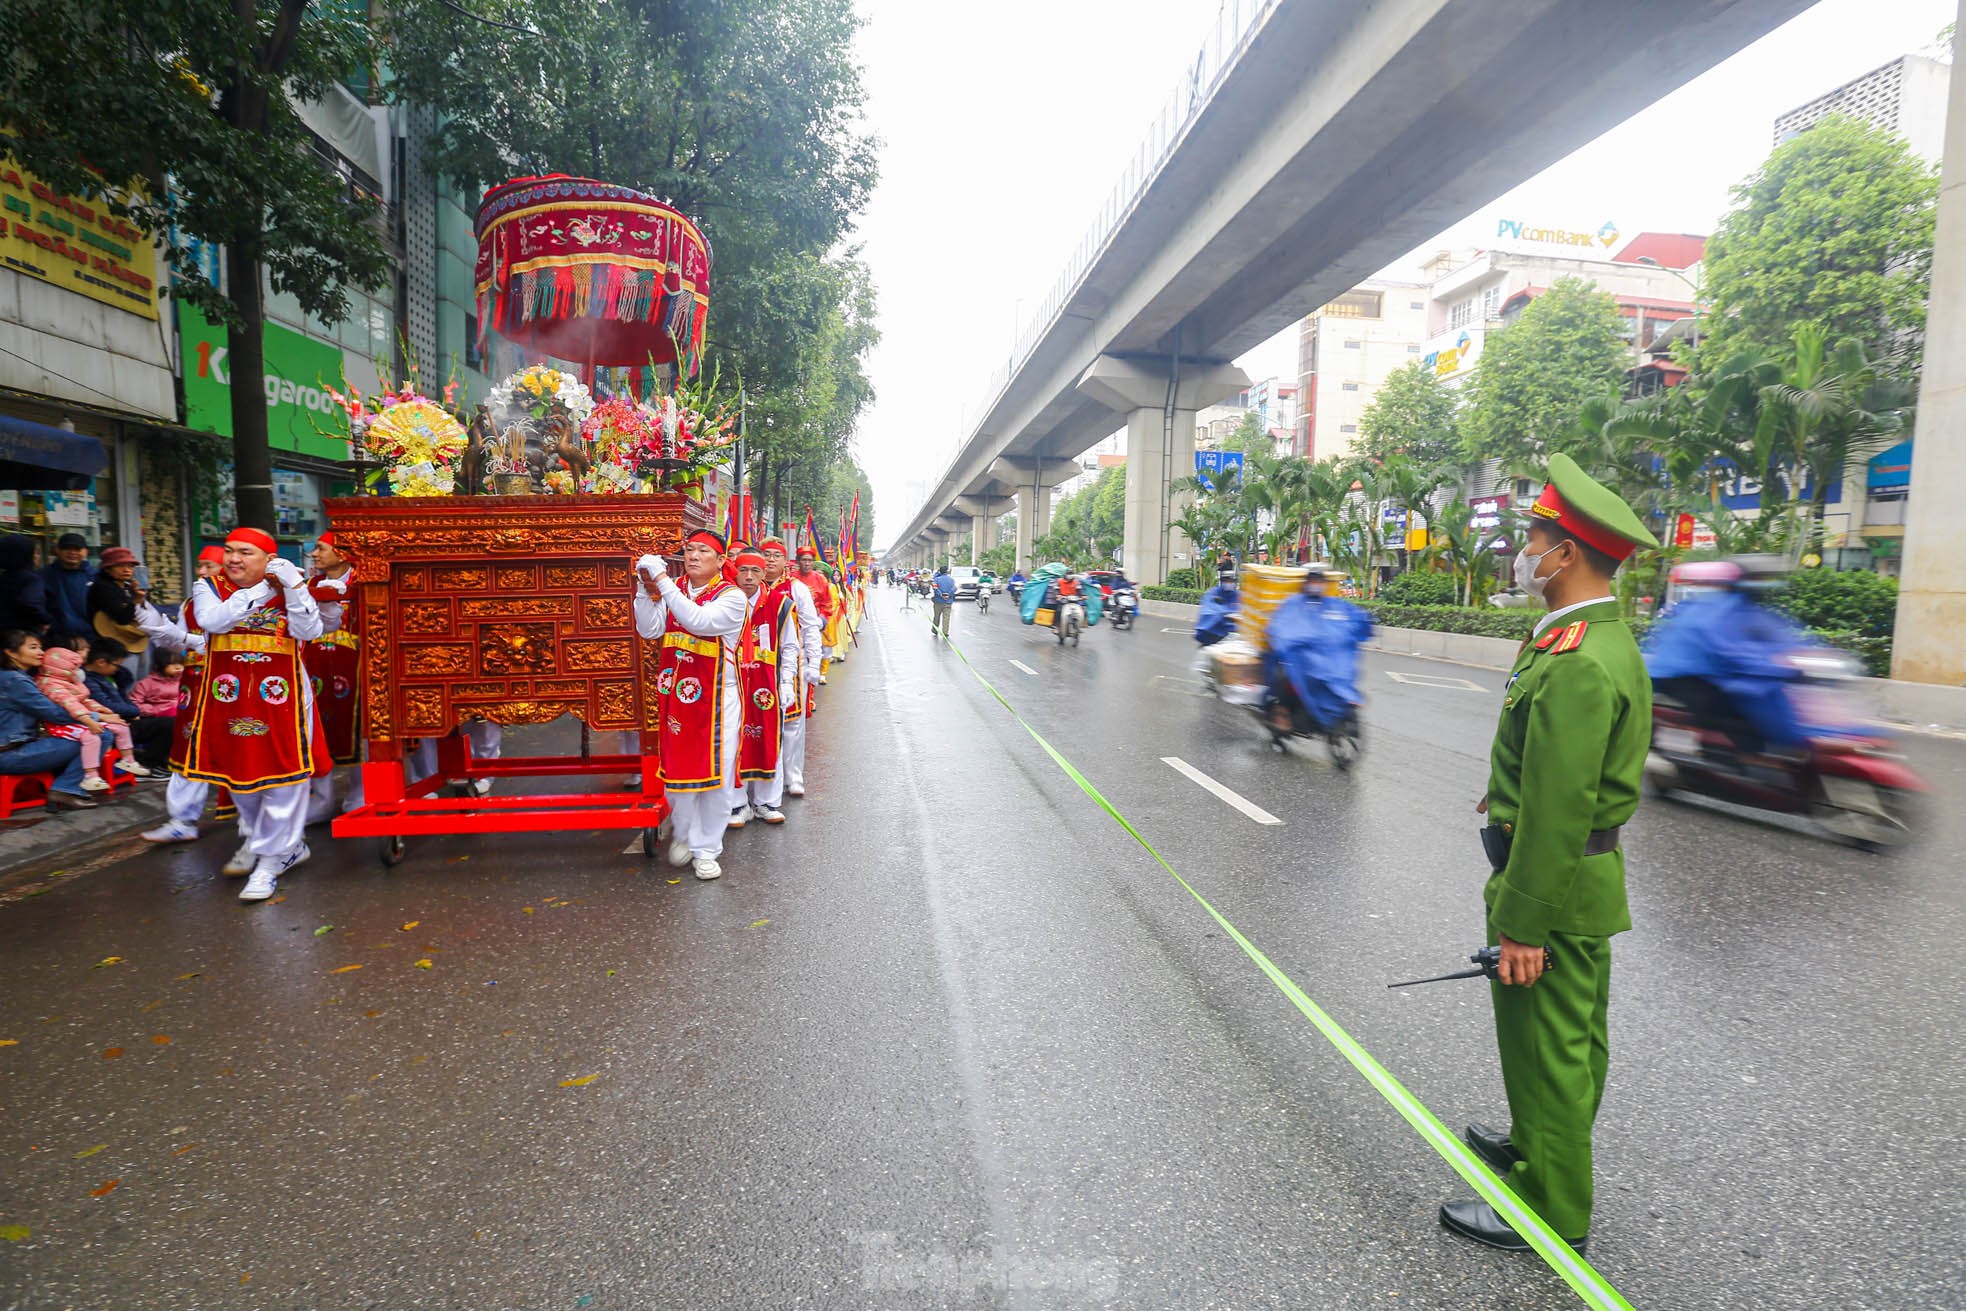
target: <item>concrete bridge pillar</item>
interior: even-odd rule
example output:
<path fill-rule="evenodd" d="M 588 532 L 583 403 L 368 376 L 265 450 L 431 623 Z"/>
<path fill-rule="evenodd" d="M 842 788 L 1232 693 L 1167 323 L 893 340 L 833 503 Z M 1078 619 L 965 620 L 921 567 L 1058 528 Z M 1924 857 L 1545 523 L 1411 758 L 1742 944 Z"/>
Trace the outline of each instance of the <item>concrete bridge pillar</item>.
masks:
<path fill-rule="evenodd" d="M 1171 492 L 1171 483 L 1194 473 L 1194 412 L 1246 389 L 1250 381 L 1243 371 L 1230 364 L 1181 361 L 1177 380 L 1168 363 L 1102 355 L 1078 381 L 1077 390 L 1126 416 L 1127 440 L 1126 492 L 1122 568 L 1129 578 L 1146 586 L 1161 583 L 1172 569 L 1193 566 L 1192 545 L 1173 523 L 1191 497 Z"/>
<path fill-rule="evenodd" d="M 1054 487 L 1082 472 L 1077 461 L 1065 458 L 1004 457 L 994 463 L 990 472 L 1002 483 L 1015 487 L 1018 516 L 1015 533 L 1016 568 L 1027 571 L 1040 563 L 1033 557 L 1033 543 L 1048 533 Z"/>
<path fill-rule="evenodd" d="M 979 564 L 982 553 L 994 547 L 998 541 L 998 519 L 1013 508 L 1016 503 L 1012 497 L 995 495 L 959 496 L 953 504 L 956 510 L 969 516 L 971 550 L 969 564 Z"/>
<path fill-rule="evenodd" d="M 1966 77 L 1956 69 L 1951 84 L 1932 266 L 1923 371 L 1916 420 L 1908 513 L 1893 650 L 1893 678 L 1956 686 L 1966 683 L 1966 556 L 1961 556 L 1956 509 L 1966 501 Z M 1960 17 L 1966 21 L 1966 0 L 1961 0 Z"/>

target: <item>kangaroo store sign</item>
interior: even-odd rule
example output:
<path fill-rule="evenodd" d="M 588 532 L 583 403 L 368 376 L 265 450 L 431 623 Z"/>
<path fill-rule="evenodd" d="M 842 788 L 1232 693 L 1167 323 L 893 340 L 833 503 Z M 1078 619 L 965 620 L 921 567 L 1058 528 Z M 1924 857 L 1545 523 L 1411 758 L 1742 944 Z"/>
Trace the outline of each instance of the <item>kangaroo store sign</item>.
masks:
<path fill-rule="evenodd" d="M 341 461 L 349 459 L 348 418 L 326 389 L 343 387 L 343 355 L 339 349 L 272 323 L 266 323 L 262 338 L 269 441 L 272 448 Z M 224 324 L 213 324 L 195 305 L 181 299 L 179 309 L 187 425 L 223 436 L 232 436 L 229 331 Z"/>
<path fill-rule="evenodd" d="M 0 266 L 154 321 L 159 317 L 158 254 L 149 237 L 96 202 L 63 195 L 18 169 L 9 156 L 0 156 Z"/>

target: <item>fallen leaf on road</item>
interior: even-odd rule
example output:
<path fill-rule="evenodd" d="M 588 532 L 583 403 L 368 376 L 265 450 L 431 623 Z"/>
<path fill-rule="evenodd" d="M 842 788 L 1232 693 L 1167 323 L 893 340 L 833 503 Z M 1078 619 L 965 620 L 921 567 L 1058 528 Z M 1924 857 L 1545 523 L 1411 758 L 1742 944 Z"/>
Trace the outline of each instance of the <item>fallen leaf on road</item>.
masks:
<path fill-rule="evenodd" d="M 529 915 L 534 914 L 535 912 L 534 908 L 530 906 L 522 907 L 522 912 Z"/>
<path fill-rule="evenodd" d="M 115 965 L 123 962 L 125 958 L 118 956 L 107 956 L 95 964 L 94 968 L 101 968 Z"/>
<path fill-rule="evenodd" d="M 750 924 L 750 928 L 754 929 L 762 927 L 770 923 L 769 919 L 761 919 Z"/>
<path fill-rule="evenodd" d="M 367 1018 L 378 1018 L 382 1012 L 379 1010 L 369 1010 L 364 1013 Z"/>
<path fill-rule="evenodd" d="M 597 1080 L 600 1074 L 596 1073 L 564 1080 L 560 1082 L 559 1086 L 564 1088 L 585 1086 Z"/>
<path fill-rule="evenodd" d="M 121 1046 L 105 1048 L 101 1054 L 103 1059 L 118 1059 L 124 1054 L 124 1050 Z"/>
<path fill-rule="evenodd" d="M 456 863 L 466 861 L 469 859 L 468 853 L 467 855 L 459 855 L 452 858 L 450 863 Z"/>
<path fill-rule="evenodd" d="M 151 1040 L 154 1044 L 161 1045 L 168 1045 L 173 1041 L 170 1035 L 160 1034 L 152 1036 Z"/>
<path fill-rule="evenodd" d="M 105 1143 L 96 1145 L 78 1152 L 74 1154 L 74 1159 L 86 1159 L 107 1149 L 109 1145 Z"/>
<path fill-rule="evenodd" d="M 181 1147 L 174 1150 L 173 1155 L 180 1156 L 187 1154 L 203 1144 L 194 1142 Z"/>
<path fill-rule="evenodd" d="M 363 968 L 363 965 L 358 963 L 342 966 L 328 972 L 332 974 L 342 974 L 359 970 Z"/>
<path fill-rule="evenodd" d="M 612 969 L 608 969 L 606 973 L 608 977 L 614 977 L 616 974 L 616 970 Z"/>
<path fill-rule="evenodd" d="M 681 879 L 671 879 L 667 881 L 669 885 L 676 885 L 680 883 Z"/>
<path fill-rule="evenodd" d="M 0 1227 L 0 1239 L 12 1242 L 18 1242 L 27 1239 L 31 1234 L 29 1227 L 20 1225 L 6 1225 Z"/>
<path fill-rule="evenodd" d="M 286 900 L 286 894 L 279 894 L 270 899 L 269 904 L 278 904 Z"/>
<path fill-rule="evenodd" d="M 403 924 L 400 930 L 405 932 L 412 931 L 420 925 L 420 920 L 413 920 Z"/>
<path fill-rule="evenodd" d="M 19 1044 L 19 1040 L 15 1039 L 0 1039 L 0 1047 L 8 1047 Z"/>
<path fill-rule="evenodd" d="M 156 999 L 140 1008 L 142 1012 L 148 1012 L 156 1009 L 160 1007 L 164 1004 L 164 999 Z"/>
<path fill-rule="evenodd" d="M 314 930 L 314 936 L 322 936 L 332 931 L 335 926 L 331 924 L 325 924 L 318 927 Z"/>
<path fill-rule="evenodd" d="M 175 977 L 176 981 L 184 981 L 198 979 L 203 977 L 200 972 L 188 972 Z"/>
<path fill-rule="evenodd" d="M 437 948 L 432 944 L 425 943 L 419 945 L 419 949 L 431 952 L 437 952 L 441 950 Z"/>
<path fill-rule="evenodd" d="M 414 962 L 414 967 L 427 970 L 433 968 L 433 963 L 428 957 Z"/>
<path fill-rule="evenodd" d="M 97 1198 L 105 1196 L 119 1186 L 121 1177 L 110 1179 L 89 1193 L 90 1197 Z"/>

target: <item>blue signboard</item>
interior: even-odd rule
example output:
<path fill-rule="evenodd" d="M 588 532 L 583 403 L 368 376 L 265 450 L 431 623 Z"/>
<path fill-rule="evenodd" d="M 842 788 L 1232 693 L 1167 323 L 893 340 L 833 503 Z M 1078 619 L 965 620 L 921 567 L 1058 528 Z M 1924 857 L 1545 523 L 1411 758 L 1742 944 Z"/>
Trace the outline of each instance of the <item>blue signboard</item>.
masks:
<path fill-rule="evenodd" d="M 1869 459 L 1867 474 L 1867 488 L 1871 494 L 1903 492 L 1909 489 L 1912 461 L 1912 441 L 1908 439 Z"/>
<path fill-rule="evenodd" d="M 1724 508 L 1735 511 L 1752 511 L 1761 509 L 1764 481 L 1748 476 L 1728 461 L 1720 460 L 1714 463 L 1713 472 L 1721 481 L 1721 498 Z M 1824 504 L 1836 504 L 1842 501 L 1842 485 L 1840 479 L 1829 488 Z M 1813 478 L 1804 483 L 1803 494 L 1805 498 L 1814 496 Z M 1777 496 L 1783 494 L 1779 484 L 1776 489 Z"/>
<path fill-rule="evenodd" d="M 1244 461 L 1244 453 L 1210 450 L 1197 450 L 1194 454 L 1196 476 L 1207 486 L 1213 488 L 1218 478 L 1226 472 L 1233 471 L 1235 482 L 1240 486 Z"/>

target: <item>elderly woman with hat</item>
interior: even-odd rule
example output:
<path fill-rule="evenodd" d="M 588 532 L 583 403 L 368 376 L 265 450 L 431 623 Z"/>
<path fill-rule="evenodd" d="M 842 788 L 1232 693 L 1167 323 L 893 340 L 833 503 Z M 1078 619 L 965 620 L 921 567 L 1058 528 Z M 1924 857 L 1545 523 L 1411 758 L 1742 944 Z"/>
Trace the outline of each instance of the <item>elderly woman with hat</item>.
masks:
<path fill-rule="evenodd" d="M 115 639 L 133 654 L 147 648 L 149 639 L 137 621 L 137 611 L 146 594 L 135 583 L 135 574 L 141 563 L 135 552 L 125 546 L 110 546 L 101 552 L 98 572 L 87 588 L 86 604 L 92 629 L 96 636 Z"/>

